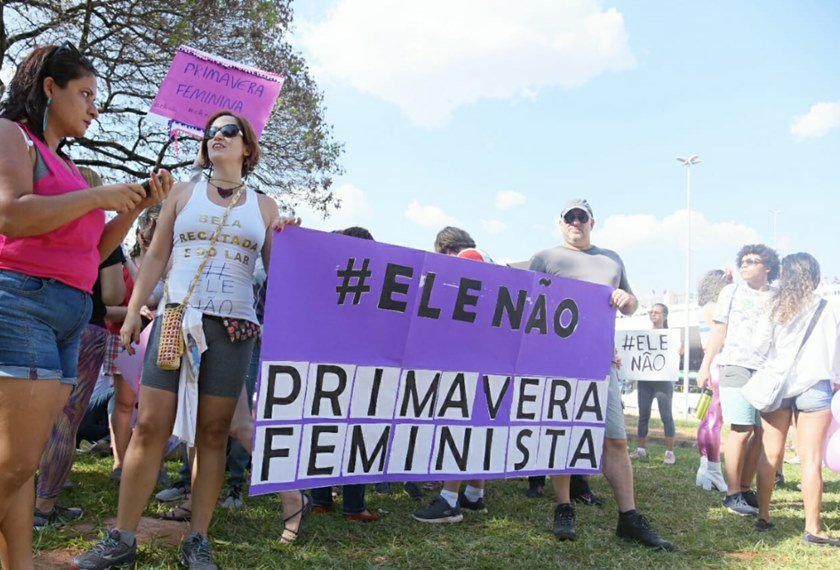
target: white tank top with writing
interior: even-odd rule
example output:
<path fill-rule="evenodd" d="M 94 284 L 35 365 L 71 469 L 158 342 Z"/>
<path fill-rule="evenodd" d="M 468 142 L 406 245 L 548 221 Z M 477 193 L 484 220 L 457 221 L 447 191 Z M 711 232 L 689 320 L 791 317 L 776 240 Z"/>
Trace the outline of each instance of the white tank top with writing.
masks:
<path fill-rule="evenodd" d="M 259 208 L 257 192 L 246 188 L 245 201 L 232 209 L 213 249 L 196 287 L 189 300 L 189 305 L 209 315 L 242 319 L 258 323 L 254 305 L 253 280 L 256 259 L 260 255 L 267 230 Z M 182 302 L 187 292 L 188 288 L 209 248 L 212 236 L 224 216 L 226 208 L 211 202 L 207 195 L 208 187 L 206 180 L 201 180 L 196 184 L 188 201 L 175 220 L 172 251 L 173 263 L 168 278 L 169 298 L 163 302 Z"/>

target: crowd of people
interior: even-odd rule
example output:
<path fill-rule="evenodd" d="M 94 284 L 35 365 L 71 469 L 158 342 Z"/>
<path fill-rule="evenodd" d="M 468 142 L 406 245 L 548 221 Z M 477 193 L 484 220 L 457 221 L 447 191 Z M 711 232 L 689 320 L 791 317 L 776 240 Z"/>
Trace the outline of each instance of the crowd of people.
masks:
<path fill-rule="evenodd" d="M 181 183 L 161 169 L 144 182 L 104 185 L 95 173 L 77 168 L 62 149 L 63 138 L 83 136 L 96 117 L 96 69 L 71 43 L 36 48 L 21 63 L 0 106 L 0 317 L 0 518 L 0 560 L 4 568 L 32 569 L 32 531 L 80 518 L 82 510 L 56 504 L 71 471 L 78 432 L 92 399 L 103 393 L 114 463 L 110 478 L 120 483 L 116 522 L 93 547 L 73 560 L 72 568 L 90 570 L 132 565 L 137 560 L 137 526 L 156 485 L 166 478 L 161 465 L 175 435 L 186 444 L 180 480 L 155 496 L 160 501 L 181 503 L 162 518 L 190 523 L 180 551 L 180 562 L 191 569 L 216 569 L 208 533 L 216 507 L 241 508 L 254 427 L 250 409 L 257 380 L 265 284 L 273 233 L 302 220 L 280 216 L 276 202 L 247 185 L 248 177 L 259 164 L 261 149 L 253 128 L 246 118 L 223 110 L 208 118 L 191 178 Z M 795 420 L 802 468 L 806 545 L 839 546 L 821 527 L 823 441 L 830 422 L 830 401 L 840 379 L 840 311 L 814 294 L 821 278 L 818 262 L 805 252 L 780 257 L 765 245 L 747 245 L 737 253 L 738 283 L 723 271 L 712 271 L 701 280 L 704 356 L 697 382 L 715 393 L 697 437 L 701 460 L 697 485 L 725 492 L 724 507 L 739 515 L 756 516 L 757 531 L 772 530 L 769 508 L 789 426 Z M 620 255 L 591 243 L 595 214 L 587 200 L 572 199 L 559 212 L 563 243 L 532 255 L 529 270 L 611 287 L 610 306 L 628 316 L 639 307 Z M 616 536 L 655 549 L 676 550 L 637 509 L 631 458 L 617 372 L 620 362 L 616 357 L 609 377 L 602 469 L 618 508 Z M 487 513 L 484 480 L 446 481 L 429 505 L 414 511 L 413 518 L 422 523 L 458 523 L 464 510 Z M 558 475 L 551 477 L 556 502 L 553 531 L 561 542 L 577 538 L 575 503 L 604 504 L 590 489 L 586 477 Z M 284 517 L 280 543 L 296 543 L 308 513 L 334 511 L 332 488 L 281 492 Z M 640 413 L 636 457 L 644 457 L 651 402 L 657 399 L 666 437 L 665 464 L 673 463 L 675 430 L 670 403 L 672 384 L 639 385 Z M 446 227 L 436 236 L 435 252 L 493 264 L 464 229 Z M 759 411 L 744 390 L 753 375 L 775 371 L 784 378 L 776 403 Z M 342 509 L 347 521 L 370 523 L 379 518 L 365 507 L 365 485 L 345 485 Z M 145 328 L 148 335 L 140 380 L 122 376 L 115 362 L 121 349 L 134 354 Z M 653 328 L 667 328 L 668 307 L 657 303 L 650 312 Z M 527 496 L 542 496 L 545 478 L 530 478 Z M 724 421 L 729 427 L 722 470 L 719 432 Z M 126 256 L 121 243 L 133 227 L 136 247 Z M 355 238 L 374 239 L 363 227 L 340 231 Z M 95 386 L 102 376 L 112 382 L 101 391 Z M 117 214 L 106 224 L 105 210 Z"/>

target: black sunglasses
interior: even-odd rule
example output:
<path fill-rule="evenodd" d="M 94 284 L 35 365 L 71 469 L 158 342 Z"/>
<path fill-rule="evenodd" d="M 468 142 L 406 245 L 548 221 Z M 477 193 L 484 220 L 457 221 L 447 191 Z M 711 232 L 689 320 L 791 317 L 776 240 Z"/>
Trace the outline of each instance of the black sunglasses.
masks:
<path fill-rule="evenodd" d="M 563 217 L 564 221 L 568 224 L 572 224 L 576 220 L 582 223 L 585 223 L 589 222 L 589 215 L 585 212 L 578 210 L 573 210 L 566 213 Z"/>
<path fill-rule="evenodd" d="M 77 56 L 82 58 L 82 55 L 73 43 L 68 40 L 65 40 L 54 49 L 47 59 L 51 60 L 63 51 L 68 51 Z"/>
<path fill-rule="evenodd" d="M 209 140 L 214 138 L 216 134 L 220 132 L 222 136 L 229 139 L 241 134 L 243 133 L 239 125 L 231 123 L 232 124 L 227 124 L 220 127 L 210 127 L 205 130 L 204 137 L 205 140 Z"/>

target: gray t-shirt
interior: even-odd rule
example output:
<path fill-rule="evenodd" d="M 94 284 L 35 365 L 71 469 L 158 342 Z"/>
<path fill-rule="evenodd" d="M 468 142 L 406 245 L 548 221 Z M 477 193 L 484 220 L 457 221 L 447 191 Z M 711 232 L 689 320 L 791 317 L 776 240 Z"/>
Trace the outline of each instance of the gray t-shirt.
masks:
<path fill-rule="evenodd" d="M 626 274 L 624 265 L 619 255 L 614 251 L 593 246 L 583 251 L 567 247 L 562 245 L 536 253 L 530 261 L 529 270 L 604 285 L 623 290 L 632 293 Z"/>

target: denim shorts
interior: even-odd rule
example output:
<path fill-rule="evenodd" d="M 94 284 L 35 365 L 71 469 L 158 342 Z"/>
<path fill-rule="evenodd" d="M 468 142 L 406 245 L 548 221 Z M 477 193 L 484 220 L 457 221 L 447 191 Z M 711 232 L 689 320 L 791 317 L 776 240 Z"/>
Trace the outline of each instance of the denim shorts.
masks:
<path fill-rule="evenodd" d="M 815 412 L 825 410 L 831 408 L 831 402 L 834 394 L 833 389 L 832 382 L 828 379 L 820 381 L 804 392 L 795 397 L 787 398 L 782 401 L 781 408 L 786 409 L 791 409 L 802 412 Z"/>
<path fill-rule="evenodd" d="M 81 333 L 89 321 L 92 308 L 91 298 L 87 293 L 52 279 L 35 277 L 8 270 L 0 270 L 0 366 L 0 378 L 25 378 L 35 380 L 60 380 L 63 384 L 75 385 Z"/>

